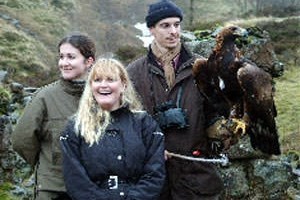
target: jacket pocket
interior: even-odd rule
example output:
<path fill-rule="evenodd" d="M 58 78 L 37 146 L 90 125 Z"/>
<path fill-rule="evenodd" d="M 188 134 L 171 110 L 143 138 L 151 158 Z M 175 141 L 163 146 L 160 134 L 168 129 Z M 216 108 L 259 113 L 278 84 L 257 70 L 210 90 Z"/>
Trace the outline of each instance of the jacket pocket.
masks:
<path fill-rule="evenodd" d="M 51 145 L 51 154 L 52 164 L 55 165 L 62 165 L 62 157 L 61 148 L 60 144 L 59 139 L 61 132 L 61 130 L 57 129 L 52 129 L 51 140 L 52 140 Z"/>

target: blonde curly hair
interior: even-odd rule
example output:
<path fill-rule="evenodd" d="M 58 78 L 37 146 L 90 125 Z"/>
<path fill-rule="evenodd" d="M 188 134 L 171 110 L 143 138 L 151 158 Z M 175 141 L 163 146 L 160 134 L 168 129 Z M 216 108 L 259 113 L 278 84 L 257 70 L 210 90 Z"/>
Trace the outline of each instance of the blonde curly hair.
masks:
<path fill-rule="evenodd" d="M 114 59 L 108 58 L 99 58 L 93 66 L 91 70 L 82 96 L 80 101 L 78 110 L 74 117 L 75 119 L 75 130 L 76 134 L 82 136 L 85 140 L 91 146 L 99 141 L 102 137 L 107 127 L 110 123 L 111 119 L 109 111 L 101 109 L 101 108 L 98 104 L 94 98 L 92 91 L 91 85 L 92 81 L 99 77 L 104 78 L 121 79 L 122 83 L 126 86 L 120 100 L 121 104 L 121 107 L 125 105 L 133 112 L 142 111 L 142 107 L 130 80 L 127 72 L 124 66 L 118 61 Z"/>

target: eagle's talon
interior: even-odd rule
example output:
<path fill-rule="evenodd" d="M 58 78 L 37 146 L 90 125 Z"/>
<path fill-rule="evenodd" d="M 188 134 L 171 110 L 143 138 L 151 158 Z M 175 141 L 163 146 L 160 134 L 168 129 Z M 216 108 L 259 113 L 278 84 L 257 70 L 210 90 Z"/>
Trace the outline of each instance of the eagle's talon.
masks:
<path fill-rule="evenodd" d="M 229 129 L 227 130 L 229 130 L 235 135 L 239 134 L 240 135 L 244 135 L 246 132 L 247 125 L 245 121 L 240 119 L 232 118 L 228 120 L 227 121 L 225 126 Z"/>
<path fill-rule="evenodd" d="M 238 119 L 232 119 L 235 127 L 234 128 L 233 133 L 236 134 L 244 135 L 246 133 L 246 129 L 247 125 L 246 125 L 245 121 Z"/>

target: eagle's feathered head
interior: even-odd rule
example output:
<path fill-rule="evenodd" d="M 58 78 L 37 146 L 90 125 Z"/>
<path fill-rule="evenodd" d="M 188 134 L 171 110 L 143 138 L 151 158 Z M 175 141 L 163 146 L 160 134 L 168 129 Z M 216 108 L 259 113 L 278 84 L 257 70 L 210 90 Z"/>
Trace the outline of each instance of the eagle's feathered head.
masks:
<path fill-rule="evenodd" d="M 220 49 L 223 44 L 224 43 L 229 41 L 234 42 L 236 38 L 245 37 L 249 36 L 248 35 L 248 31 L 245 29 L 238 26 L 233 25 L 229 25 L 227 26 L 222 28 L 217 34 L 216 38 L 217 50 L 219 47 Z"/>
<path fill-rule="evenodd" d="M 224 27 L 217 35 L 217 39 L 219 38 L 223 38 L 224 40 L 227 39 L 234 39 L 238 37 L 244 37 L 248 36 L 248 31 L 245 29 L 238 26 L 232 25 L 231 25 Z"/>

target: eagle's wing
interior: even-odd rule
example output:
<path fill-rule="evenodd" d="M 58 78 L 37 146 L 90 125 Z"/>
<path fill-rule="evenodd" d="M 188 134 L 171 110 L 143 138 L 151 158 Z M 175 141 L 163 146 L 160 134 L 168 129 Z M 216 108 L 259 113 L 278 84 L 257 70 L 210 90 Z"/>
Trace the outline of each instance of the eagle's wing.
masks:
<path fill-rule="evenodd" d="M 210 64 L 206 58 L 199 58 L 197 59 L 196 59 L 193 65 L 192 72 L 196 83 L 199 90 L 207 99 L 214 107 L 219 113 L 220 115 L 228 117 L 230 108 L 228 103 L 221 92 L 219 88 L 219 81 L 215 70 L 216 70 L 213 65 Z"/>
<path fill-rule="evenodd" d="M 199 90 L 205 93 L 206 94 L 210 92 L 211 90 L 213 77 L 214 75 L 213 73 L 214 69 L 209 67 L 208 64 L 208 59 L 204 58 L 197 58 L 194 63 L 193 65 L 192 72 L 197 85 Z"/>
<path fill-rule="evenodd" d="M 238 80 L 244 93 L 244 101 L 245 113 L 244 117 L 246 122 L 248 123 L 248 127 L 247 131 L 250 137 L 252 146 L 260 150 L 265 153 L 279 155 L 280 153 L 280 148 L 277 129 L 276 125 L 275 118 L 277 114 L 273 96 L 274 94 L 274 89 L 272 83 L 272 78 L 270 74 L 259 68 L 254 64 L 249 62 L 245 62 L 242 68 L 240 68 L 237 74 Z"/>

